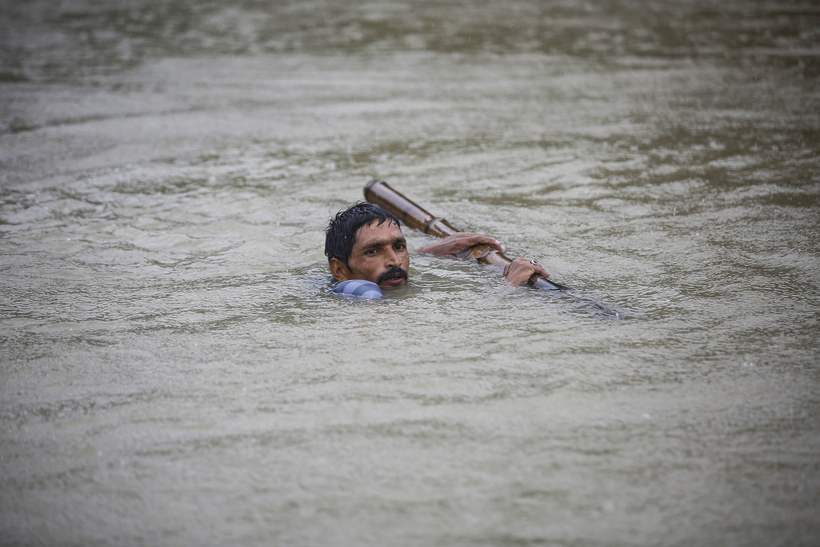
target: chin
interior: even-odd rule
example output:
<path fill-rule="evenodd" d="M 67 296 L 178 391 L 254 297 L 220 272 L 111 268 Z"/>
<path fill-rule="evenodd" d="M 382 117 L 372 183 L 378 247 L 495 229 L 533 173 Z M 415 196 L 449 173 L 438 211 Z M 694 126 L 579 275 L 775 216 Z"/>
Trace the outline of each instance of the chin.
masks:
<path fill-rule="evenodd" d="M 381 285 L 379 285 L 381 289 L 389 290 L 406 286 L 407 284 L 407 280 L 402 278 L 403 279 L 391 280 L 383 281 Z"/>

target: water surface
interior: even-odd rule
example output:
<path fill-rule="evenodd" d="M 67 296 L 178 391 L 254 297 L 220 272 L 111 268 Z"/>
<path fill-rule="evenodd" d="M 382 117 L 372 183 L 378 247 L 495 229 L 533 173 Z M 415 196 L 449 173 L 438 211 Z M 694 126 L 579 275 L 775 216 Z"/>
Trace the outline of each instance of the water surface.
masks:
<path fill-rule="evenodd" d="M 0 271 L 0 528 L 7 544 L 478 545 L 815 545 L 820 539 L 820 420 L 818 318 L 820 304 L 818 9 L 806 2 L 435 2 L 422 5 L 370 2 L 105 3 L 76 2 L 7 2 L 0 13 Z M 330 216 L 360 198 L 366 181 L 381 178 L 461 229 L 483 232 L 502 240 L 511 254 L 538 259 L 555 280 L 629 315 L 625 320 L 601 314 L 581 300 L 507 286 L 496 269 L 413 254 L 410 291 L 372 303 L 333 298 L 323 248 L 323 231 Z M 430 240 L 407 230 L 411 250 Z"/>

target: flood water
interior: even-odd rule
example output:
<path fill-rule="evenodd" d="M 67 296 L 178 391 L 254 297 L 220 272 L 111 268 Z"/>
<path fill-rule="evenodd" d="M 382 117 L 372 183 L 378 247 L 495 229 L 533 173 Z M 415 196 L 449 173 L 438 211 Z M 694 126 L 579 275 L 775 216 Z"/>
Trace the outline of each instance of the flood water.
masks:
<path fill-rule="evenodd" d="M 0 543 L 4 545 L 560 546 L 657 545 L 807 546 L 820 544 L 820 12 L 812 2 L 698 1 L 329 2 L 15 0 L 0 7 Z M 327 219 L 362 196 L 363 185 L 376 176 L 458 227 L 501 239 L 510 255 L 538 259 L 572 294 L 563 296 L 507 286 L 494 268 L 411 253 L 410 290 L 375 302 L 333 297 L 323 246 Z M 412 251 L 431 239 L 405 230 Z M 617 317 L 587 304 L 593 299 L 621 312 Z"/>

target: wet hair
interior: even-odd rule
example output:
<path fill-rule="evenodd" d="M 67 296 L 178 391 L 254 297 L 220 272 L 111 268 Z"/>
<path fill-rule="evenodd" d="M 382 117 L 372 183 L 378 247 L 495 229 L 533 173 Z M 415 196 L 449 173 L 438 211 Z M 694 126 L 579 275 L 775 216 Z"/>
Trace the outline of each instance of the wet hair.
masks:
<path fill-rule="evenodd" d="M 392 222 L 400 227 L 401 225 L 398 219 L 391 213 L 374 205 L 360 202 L 345 210 L 339 211 L 335 217 L 331 219 L 326 230 L 325 253 L 329 261 L 334 258 L 343 262 L 348 269 L 350 269 L 349 261 L 356 239 L 356 232 L 363 226 L 368 225 L 375 221 L 380 225 L 386 222 Z"/>

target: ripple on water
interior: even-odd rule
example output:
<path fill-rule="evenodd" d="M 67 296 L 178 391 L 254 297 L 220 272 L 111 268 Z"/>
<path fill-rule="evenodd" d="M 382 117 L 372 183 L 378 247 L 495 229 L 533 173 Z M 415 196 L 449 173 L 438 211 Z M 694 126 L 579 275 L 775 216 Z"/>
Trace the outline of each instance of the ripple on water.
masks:
<path fill-rule="evenodd" d="M 94 5 L 80 1 L 61 6 L 7 2 L 1 46 L 0 161 L 0 343 L 2 350 L 0 477 L 4 494 L 0 528 L 10 542 L 210 543 L 359 544 L 689 543 L 812 542 L 817 531 L 817 328 L 818 286 L 816 57 L 810 27 L 817 10 L 746 2 L 558 4 L 436 3 L 409 8 L 378 2 L 208 5 L 184 1 Z M 387 181 L 454 225 L 498 237 L 511 253 L 537 259 L 576 295 L 564 297 L 506 286 L 496 269 L 413 254 L 410 290 L 373 302 L 333 297 L 321 240 L 329 217 L 356 199 L 373 176 Z M 587 304 L 588 297 L 629 313 L 626 321 L 603 317 Z M 422 234 L 406 233 L 412 250 L 430 240 Z"/>

